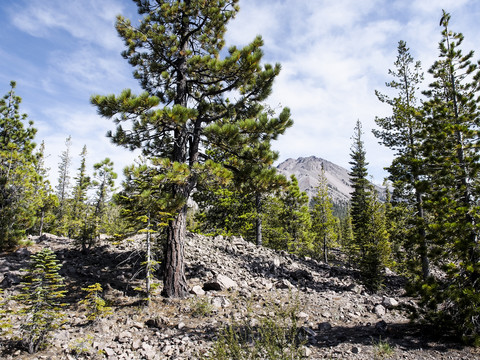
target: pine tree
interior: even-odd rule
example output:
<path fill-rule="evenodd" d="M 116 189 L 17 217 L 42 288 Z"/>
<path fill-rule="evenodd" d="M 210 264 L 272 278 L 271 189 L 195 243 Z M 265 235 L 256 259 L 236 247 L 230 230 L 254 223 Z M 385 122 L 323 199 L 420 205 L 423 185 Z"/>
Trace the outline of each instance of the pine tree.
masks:
<path fill-rule="evenodd" d="M 404 244 L 412 250 L 408 252 L 413 256 L 416 252 L 420 255 L 421 275 L 425 281 L 429 277 L 430 271 L 426 226 L 426 216 L 424 206 L 424 195 L 427 185 L 425 181 L 423 158 L 421 150 L 423 139 L 424 120 L 417 99 L 420 85 L 423 79 L 420 62 L 415 62 L 403 40 L 398 43 L 398 54 L 395 63 L 395 69 L 388 72 L 394 79 L 385 85 L 397 91 L 396 97 L 391 98 L 376 91 L 379 100 L 391 106 L 393 115 L 383 118 L 376 118 L 375 122 L 382 130 L 373 130 L 374 135 L 381 140 L 382 144 L 395 151 L 395 158 L 392 163 L 387 169 L 390 174 L 389 179 L 393 185 L 393 203 L 412 215 L 405 222 L 406 228 L 410 230 L 406 235 L 408 240 Z"/>
<path fill-rule="evenodd" d="M 390 246 L 388 242 L 388 235 L 386 231 L 384 207 L 378 200 L 375 190 L 367 179 L 368 174 L 366 158 L 366 154 L 362 137 L 362 126 L 358 119 L 354 130 L 353 143 L 351 150 L 351 163 L 352 167 L 349 174 L 352 184 L 354 190 L 351 197 L 351 209 L 350 213 L 352 221 L 353 239 L 353 244 L 349 247 L 350 255 L 358 266 L 361 272 L 364 282 L 369 289 L 375 291 L 379 289 L 383 282 L 383 276 L 385 268 L 388 265 L 390 256 Z"/>
<path fill-rule="evenodd" d="M 0 250 L 14 246 L 18 240 L 25 236 L 25 231 L 31 226 L 34 219 L 34 203 L 29 201 L 33 196 L 33 183 L 36 179 L 35 166 L 36 159 L 33 152 L 35 145 L 33 141 L 36 131 L 33 127 L 33 122 L 29 120 L 27 128 L 23 125 L 27 120 L 27 115 L 19 113 L 21 98 L 15 94 L 16 83 L 12 81 L 10 85 L 11 89 L 0 101 Z"/>
<path fill-rule="evenodd" d="M 368 207 L 368 198 L 370 194 L 370 185 L 367 179 L 368 175 L 366 155 L 362 138 L 363 133 L 361 123 L 358 119 L 354 128 L 353 143 L 351 149 L 351 159 L 350 163 L 352 167 L 349 173 L 350 179 L 352 185 L 353 191 L 351 195 L 350 212 L 354 241 L 349 247 L 350 255 L 353 259 L 358 259 L 361 255 L 362 244 L 367 244 L 369 237 L 368 229 L 366 225 L 369 221 L 367 209 Z"/>
<path fill-rule="evenodd" d="M 105 221 L 104 215 L 107 204 L 114 189 L 115 183 L 115 179 L 117 178 L 117 174 L 113 171 L 114 167 L 114 163 L 109 158 L 105 158 L 104 160 L 98 163 L 94 164 L 94 171 L 93 175 L 92 186 L 96 189 L 96 193 L 94 201 L 94 210 L 92 214 L 93 218 L 91 222 L 94 228 L 91 232 L 91 238 L 97 238 L 100 234 L 100 230 L 104 231 L 103 226 Z"/>
<path fill-rule="evenodd" d="M 149 166 L 145 163 L 144 159 L 140 159 L 139 163 L 125 168 L 124 173 L 125 179 L 122 184 L 123 188 L 119 193 L 115 195 L 115 202 L 122 206 L 122 216 L 128 222 L 129 226 L 133 233 L 142 233 L 146 234 L 145 250 L 145 289 L 147 305 L 149 305 L 151 300 L 151 281 L 153 277 L 153 271 L 158 263 L 155 256 L 152 252 L 153 236 L 159 234 L 168 226 L 168 222 L 172 215 L 167 211 L 177 209 L 184 204 L 173 197 L 159 196 L 161 193 L 165 192 L 168 187 L 168 181 L 176 181 L 171 177 L 175 172 L 177 181 L 183 181 L 186 168 L 185 166 L 169 164 L 177 168 L 169 172 L 167 180 L 167 173 L 159 173 L 157 168 Z M 153 202 L 152 199 L 161 199 Z M 169 165 L 164 162 L 166 168 Z M 163 242 L 159 245 L 164 246 Z"/>
<path fill-rule="evenodd" d="M 112 314 L 112 308 L 107 306 L 105 300 L 101 296 L 103 289 L 99 283 L 94 283 L 96 284 L 91 285 L 86 288 L 81 289 L 87 293 L 84 299 L 79 302 L 79 304 L 84 305 L 87 311 L 87 320 L 94 322 L 98 319 Z"/>
<path fill-rule="evenodd" d="M 317 187 L 317 192 L 313 199 L 313 209 L 311 210 L 312 224 L 312 233 L 315 238 L 314 245 L 314 254 L 323 254 L 323 261 L 328 264 L 328 249 L 332 247 L 336 238 L 335 228 L 336 224 L 336 220 L 332 213 L 333 206 L 328 193 L 328 184 L 324 169 L 322 164 L 322 169 L 319 178 L 319 183 Z"/>
<path fill-rule="evenodd" d="M 423 149 L 428 164 L 427 173 L 429 184 L 425 205 L 432 215 L 432 222 L 430 228 L 433 247 L 431 261 L 444 270 L 447 276 L 442 279 L 438 278 L 432 279 L 422 287 L 424 301 L 433 311 L 429 315 L 456 329 L 457 333 L 469 342 L 480 343 L 480 298 L 479 293 L 480 261 L 480 251 L 478 241 L 479 227 L 477 222 L 479 191 L 475 185 L 480 174 L 479 149 L 479 124 L 480 114 L 478 110 L 480 73 L 478 65 L 472 62 L 473 51 L 463 54 L 461 48 L 464 38 L 462 34 L 453 32 L 449 29 L 450 15 L 444 11 L 440 23 L 442 29 L 442 38 L 439 44 L 440 53 L 439 58 L 429 70 L 434 79 L 425 95 L 429 98 L 424 105 L 426 120 Z"/>
<path fill-rule="evenodd" d="M 369 290 L 377 291 L 382 287 L 384 279 L 385 268 L 390 265 L 391 247 L 389 241 L 389 235 L 387 231 L 386 225 L 385 206 L 378 199 L 377 194 L 372 185 L 367 196 L 367 202 L 365 212 L 365 218 L 368 222 L 362 225 L 366 227 L 365 232 L 369 234 L 366 242 L 360 244 L 360 251 L 361 255 L 358 264 L 363 277 L 363 281 Z"/>
<path fill-rule="evenodd" d="M 353 262 L 352 254 L 356 251 L 353 250 L 355 249 L 354 242 L 352 224 L 352 219 L 350 213 L 350 209 L 348 208 L 347 216 L 340 218 L 340 231 L 339 242 L 344 251 L 349 255 L 349 262 Z"/>
<path fill-rule="evenodd" d="M 34 196 L 29 200 L 35 203 L 36 214 L 35 221 L 32 225 L 32 227 L 29 231 L 39 235 L 42 235 L 45 224 L 49 229 L 53 224 L 55 215 L 54 215 L 53 211 L 59 204 L 57 196 L 53 194 L 53 190 L 48 179 L 48 168 L 45 167 L 45 144 L 43 140 L 35 154 L 36 160 L 34 167 L 36 175 L 33 185 L 33 192 Z"/>
<path fill-rule="evenodd" d="M 311 234 L 311 220 L 308 208 L 308 195 L 304 192 L 300 191 L 296 177 L 291 175 L 290 181 L 286 189 L 279 191 L 278 197 L 270 198 L 266 204 L 265 219 L 265 242 L 267 246 L 278 250 L 285 250 L 291 253 L 299 255 L 310 255 L 313 249 Z"/>
<path fill-rule="evenodd" d="M 291 124 L 289 112 L 286 108 L 277 119 L 259 115 L 263 110 L 261 103 L 270 94 L 273 81 L 280 71 L 280 65 L 260 67 L 263 42 L 259 36 L 249 45 L 241 49 L 230 47 L 227 52 L 222 52 L 227 22 L 238 12 L 238 1 L 215 0 L 207 2 L 202 0 L 172 1 L 161 0 L 149 1 L 137 0 L 139 14 L 144 16 L 137 27 L 121 16 L 117 17 L 116 29 L 127 45 L 123 55 L 135 69 L 134 75 L 145 92 L 137 97 L 126 89 L 118 96 L 93 96 L 92 100 L 101 115 L 108 118 L 114 118 L 119 125 L 111 137 L 116 144 L 131 149 L 141 149 L 150 160 L 157 158 L 167 159 L 175 167 L 186 167 L 183 181 L 170 182 L 168 192 L 159 195 L 158 201 L 167 193 L 183 203 L 168 223 L 164 260 L 164 295 L 170 297 L 186 297 L 187 289 L 184 268 L 184 244 L 187 210 L 186 202 L 204 173 L 221 172 L 222 164 L 209 159 L 206 150 L 213 148 L 221 150 L 225 159 L 252 145 L 271 142 Z M 163 160 L 157 162 L 158 173 L 167 172 Z M 122 122 L 130 122 L 127 128 L 122 127 Z M 227 98 L 233 93 L 238 94 L 233 98 Z"/>
<path fill-rule="evenodd" d="M 194 199 L 200 208 L 194 216 L 198 223 L 197 227 L 200 232 L 211 235 L 241 236 L 248 241 L 252 241 L 254 238 L 255 209 L 252 200 L 253 195 L 250 193 L 245 193 L 235 187 L 234 183 L 232 181 L 227 185 L 221 186 L 214 184 L 202 189 L 194 194 Z"/>
<path fill-rule="evenodd" d="M 23 317 L 21 327 L 22 335 L 21 342 L 30 354 L 46 346 L 53 330 L 57 329 L 61 324 L 61 318 L 63 317 L 61 300 L 65 295 L 66 291 L 63 288 L 63 279 L 58 273 L 61 267 L 55 255 L 52 250 L 46 248 L 41 251 L 31 256 L 31 264 L 28 270 L 21 292 L 18 298 L 24 306 L 22 310 Z"/>
<path fill-rule="evenodd" d="M 71 136 L 68 136 L 65 142 L 66 149 L 62 153 L 60 156 L 61 161 L 59 165 L 58 173 L 59 175 L 58 179 L 58 183 L 56 187 L 58 197 L 61 205 L 68 197 L 68 193 L 70 185 L 70 166 L 72 161 L 70 152 L 71 144 Z"/>
<path fill-rule="evenodd" d="M 80 245 L 83 253 L 90 249 L 93 245 L 92 227 L 89 221 L 89 206 L 87 202 L 87 192 L 91 184 L 90 178 L 86 172 L 86 163 L 87 149 L 85 144 L 80 154 L 80 164 L 76 178 L 75 176 L 76 183 L 73 189 L 73 194 L 71 216 L 69 224 L 69 237 L 77 240 L 79 245 Z"/>
<path fill-rule="evenodd" d="M 199 189 L 194 198 L 202 210 L 196 215 L 201 223 L 200 227 L 202 231 L 232 235 L 239 235 L 251 242 L 255 242 L 258 246 L 262 246 L 262 230 L 263 200 L 276 191 L 287 185 L 287 179 L 282 175 L 277 173 L 276 168 L 272 167 L 273 162 L 278 158 L 278 154 L 271 150 L 269 146 L 263 146 L 256 148 L 252 146 L 244 149 L 243 153 L 238 153 L 223 162 L 224 166 L 232 171 L 232 178 L 226 185 L 223 178 L 219 181 L 210 183 L 206 189 Z"/>
<path fill-rule="evenodd" d="M 71 148 L 71 136 L 68 136 L 65 142 L 65 149 L 60 156 L 60 162 L 58 168 L 58 182 L 56 188 L 56 193 L 59 203 L 56 216 L 57 220 L 57 233 L 64 235 L 68 235 L 68 214 L 71 209 L 68 203 L 70 188 L 70 168 L 72 159 L 70 154 Z"/>

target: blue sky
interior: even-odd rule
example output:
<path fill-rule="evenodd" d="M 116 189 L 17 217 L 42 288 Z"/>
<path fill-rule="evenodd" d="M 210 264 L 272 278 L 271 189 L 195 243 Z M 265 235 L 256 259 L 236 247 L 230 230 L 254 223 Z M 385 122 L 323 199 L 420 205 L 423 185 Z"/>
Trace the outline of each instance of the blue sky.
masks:
<path fill-rule="evenodd" d="M 388 69 L 393 68 L 398 40 L 405 40 L 416 60 L 421 60 L 425 74 L 437 56 L 441 30 L 439 24 L 442 8 L 452 14 L 451 29 L 465 35 L 464 51 L 478 48 L 480 36 L 480 2 L 473 0 L 240 0 L 241 11 L 229 25 L 226 40 L 228 45 L 247 45 L 258 33 L 264 37 L 265 62 L 282 63 L 282 72 L 275 84 L 269 103 L 274 108 L 289 106 L 295 125 L 273 145 L 280 153 L 280 160 L 313 155 L 324 158 L 348 168 L 351 137 L 356 119 L 362 120 L 370 174 L 380 183 L 386 175 L 383 169 L 392 159 L 391 152 L 377 143 L 371 132 L 375 116 L 389 115 L 389 109 L 375 98 L 374 89 L 387 92 L 384 83 L 389 80 Z M 137 16 L 135 4 L 129 0 L 1 0 L 0 16 L 0 95 L 6 94 L 11 79 L 17 81 L 17 94 L 23 98 L 21 111 L 27 113 L 38 129 L 37 144 L 45 139 L 51 176 L 55 180 L 59 159 L 67 136 L 72 135 L 73 175 L 78 165 L 80 151 L 85 143 L 88 150 L 87 165 L 91 168 L 95 163 L 109 156 L 115 163 L 118 173 L 135 158 L 134 154 L 111 144 L 105 136 L 106 131 L 113 128 L 113 123 L 98 116 L 89 101 L 90 95 L 117 93 L 128 87 L 139 93 L 138 85 L 131 76 L 132 69 L 120 54 L 124 46 L 113 27 L 117 13 L 133 19 Z"/>

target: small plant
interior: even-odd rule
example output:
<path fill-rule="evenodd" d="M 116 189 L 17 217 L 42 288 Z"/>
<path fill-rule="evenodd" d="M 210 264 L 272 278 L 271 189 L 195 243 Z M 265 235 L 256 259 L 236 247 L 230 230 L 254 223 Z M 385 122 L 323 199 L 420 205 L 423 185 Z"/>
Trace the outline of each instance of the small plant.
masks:
<path fill-rule="evenodd" d="M 2 336 L 10 333 L 11 331 L 12 326 L 10 317 L 7 316 L 10 312 L 10 311 L 6 309 L 6 299 L 3 298 L 3 291 L 4 290 L 0 289 L 0 336 Z"/>
<path fill-rule="evenodd" d="M 106 302 L 100 295 L 103 290 L 99 283 L 94 283 L 96 284 L 91 285 L 86 288 L 82 288 L 82 290 L 88 292 L 84 299 L 80 301 L 80 304 L 85 305 L 87 309 L 87 319 L 90 321 L 94 321 L 101 317 L 104 317 L 108 315 L 112 314 L 112 308 L 106 306 Z"/>
<path fill-rule="evenodd" d="M 392 346 L 386 341 L 384 341 L 380 338 L 378 342 L 374 342 L 374 353 L 375 359 L 381 359 L 392 356 L 394 352 L 394 350 Z"/>
<path fill-rule="evenodd" d="M 208 298 L 203 297 L 201 298 L 196 298 L 192 300 L 191 307 L 191 312 L 192 316 L 197 317 L 205 317 L 211 314 L 214 310 L 214 306 L 209 302 Z"/>
<path fill-rule="evenodd" d="M 225 360 L 234 359 L 238 360 L 247 359 L 269 359 L 294 360 L 303 358 L 302 349 L 303 342 L 299 339 L 299 330 L 297 322 L 297 315 L 299 311 L 298 301 L 289 306 L 269 305 L 267 310 L 268 316 L 261 317 L 258 319 L 254 318 L 250 312 L 245 316 L 243 321 L 239 322 L 234 321 L 225 328 L 218 334 L 218 338 L 207 356 L 207 359 Z"/>
<path fill-rule="evenodd" d="M 16 297 L 25 307 L 18 313 L 22 315 L 21 334 L 21 338 L 20 343 L 29 353 L 33 353 L 45 347 L 52 331 L 59 328 L 62 324 L 61 320 L 64 315 L 61 309 L 65 305 L 59 302 L 65 295 L 66 290 L 63 290 L 63 279 L 58 272 L 61 266 L 52 250 L 47 248 L 31 256 L 31 264 L 26 276 L 20 294 Z"/>
<path fill-rule="evenodd" d="M 87 335 L 86 338 L 81 338 L 75 339 L 72 344 L 71 342 L 69 345 L 69 350 L 71 354 L 77 357 L 84 356 L 89 356 L 91 351 L 93 348 L 92 343 L 93 345 L 93 336 L 91 335 Z"/>

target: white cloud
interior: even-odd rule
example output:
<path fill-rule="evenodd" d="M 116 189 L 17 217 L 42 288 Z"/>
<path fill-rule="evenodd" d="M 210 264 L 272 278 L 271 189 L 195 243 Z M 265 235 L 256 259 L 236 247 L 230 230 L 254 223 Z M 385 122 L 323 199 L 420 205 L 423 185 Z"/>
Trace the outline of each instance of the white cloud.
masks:
<path fill-rule="evenodd" d="M 104 0 L 100 1 L 92 0 L 73 1 L 55 0 L 46 1 L 42 0 L 32 0 L 22 3 L 13 8 L 12 19 L 14 24 L 22 30 L 33 36 L 40 37 L 50 37 L 54 31 L 66 32 L 75 38 L 94 43 L 108 49 L 118 49 L 121 43 L 113 27 L 116 15 L 123 12 L 124 8 L 121 2 L 113 0 Z"/>
<path fill-rule="evenodd" d="M 72 52 L 60 51 L 55 51 L 50 54 L 49 65 L 49 75 L 52 80 L 58 83 L 58 86 L 74 88 L 76 92 L 81 91 L 86 93 L 86 98 L 88 99 L 89 94 L 105 91 L 106 88 L 111 88 L 111 91 L 116 91 L 128 84 L 133 85 L 131 73 L 132 69 L 123 58 L 118 55 L 114 56 L 108 52 L 106 53 L 93 47 L 84 46 Z"/>

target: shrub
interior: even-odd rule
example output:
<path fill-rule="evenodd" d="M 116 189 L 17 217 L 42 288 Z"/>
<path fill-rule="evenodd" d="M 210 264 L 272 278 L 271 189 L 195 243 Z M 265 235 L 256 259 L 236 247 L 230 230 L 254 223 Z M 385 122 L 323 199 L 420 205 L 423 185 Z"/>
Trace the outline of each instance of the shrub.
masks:
<path fill-rule="evenodd" d="M 394 351 L 394 349 L 387 341 L 383 341 L 381 338 L 377 341 L 379 342 L 374 342 L 374 359 L 380 359 L 387 358 L 393 355 Z"/>
<path fill-rule="evenodd" d="M 101 317 L 103 317 L 112 314 L 112 308 L 106 306 L 106 301 L 99 295 L 103 290 L 99 283 L 94 283 L 96 284 L 91 285 L 86 288 L 82 288 L 82 290 L 88 292 L 84 299 L 80 301 L 80 304 L 85 305 L 87 309 L 87 320 L 94 321 Z"/>
<path fill-rule="evenodd" d="M 29 353 L 33 353 L 46 346 L 51 332 L 61 326 L 61 320 L 64 316 L 61 310 L 64 305 L 59 302 L 65 295 L 66 290 L 63 290 L 63 279 L 58 272 L 61 267 L 52 250 L 47 248 L 31 256 L 31 264 L 26 276 L 20 294 L 16 297 L 25 307 L 18 312 L 22 315 L 21 334 L 21 338 L 20 343 Z"/>
<path fill-rule="evenodd" d="M 242 360 L 243 359 L 268 359 L 293 360 L 303 358 L 302 346 L 304 342 L 300 340 L 297 319 L 299 308 L 298 300 L 293 305 L 289 306 L 269 305 L 267 312 L 269 316 L 261 317 L 258 319 L 253 317 L 250 311 L 240 323 L 234 321 L 225 328 L 218 334 L 218 338 L 211 349 L 207 359 L 225 360 L 230 359 Z"/>
<path fill-rule="evenodd" d="M 8 315 L 11 312 L 6 309 L 6 299 L 3 298 L 3 291 L 4 290 L 0 289 L 0 336 L 10 333 L 10 330 L 12 326 L 11 321 Z"/>

